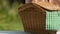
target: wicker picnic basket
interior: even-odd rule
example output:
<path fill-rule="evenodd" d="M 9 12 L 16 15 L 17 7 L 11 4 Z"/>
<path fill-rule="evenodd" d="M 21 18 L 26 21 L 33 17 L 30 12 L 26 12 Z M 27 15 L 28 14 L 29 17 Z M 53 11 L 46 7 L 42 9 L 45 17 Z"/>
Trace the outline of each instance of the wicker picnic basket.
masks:
<path fill-rule="evenodd" d="M 22 20 L 24 28 L 24 31 L 29 32 L 38 32 L 42 34 L 55 34 L 56 32 L 57 31 L 50 30 L 46 30 L 46 9 L 45 9 L 39 5 L 32 3 L 28 3 L 30 4 L 26 4 L 21 7 L 19 7 L 18 11 L 20 12 L 18 12 Z"/>

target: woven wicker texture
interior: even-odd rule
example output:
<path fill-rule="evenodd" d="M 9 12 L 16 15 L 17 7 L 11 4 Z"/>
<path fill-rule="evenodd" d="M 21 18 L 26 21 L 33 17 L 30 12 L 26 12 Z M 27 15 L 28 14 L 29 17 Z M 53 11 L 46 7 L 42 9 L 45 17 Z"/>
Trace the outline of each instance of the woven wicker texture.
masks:
<path fill-rule="evenodd" d="M 40 32 L 42 34 L 55 34 L 56 31 L 50 31 L 46 30 L 46 13 L 44 9 L 37 5 L 37 6 L 34 4 L 28 4 L 26 5 L 25 5 L 19 8 L 19 13 L 21 17 L 23 23 L 24 29 L 26 32 Z M 28 6 L 29 6 L 29 7 L 28 8 Z"/>

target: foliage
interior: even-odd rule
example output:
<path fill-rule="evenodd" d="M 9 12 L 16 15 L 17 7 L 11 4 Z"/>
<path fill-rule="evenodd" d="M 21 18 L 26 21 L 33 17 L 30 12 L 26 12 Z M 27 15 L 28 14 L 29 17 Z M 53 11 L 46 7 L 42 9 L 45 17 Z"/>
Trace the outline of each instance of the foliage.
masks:
<path fill-rule="evenodd" d="M 14 2 L 14 3 L 11 8 L 11 5 L 10 7 L 7 1 L 6 0 L 4 1 L 5 0 L 0 0 L 0 30 L 19 30 L 23 31 L 22 21 L 21 20 L 18 14 L 18 10 L 17 10 L 20 4 L 17 3 L 19 2 Z"/>

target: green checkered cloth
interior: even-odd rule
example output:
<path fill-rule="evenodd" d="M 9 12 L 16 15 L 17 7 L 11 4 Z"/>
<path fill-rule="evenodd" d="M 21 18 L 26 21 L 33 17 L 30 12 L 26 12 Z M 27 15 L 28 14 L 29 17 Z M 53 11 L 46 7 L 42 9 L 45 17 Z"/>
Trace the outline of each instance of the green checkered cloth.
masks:
<path fill-rule="evenodd" d="M 60 11 L 51 11 L 53 12 L 46 11 L 46 30 L 60 30 Z"/>

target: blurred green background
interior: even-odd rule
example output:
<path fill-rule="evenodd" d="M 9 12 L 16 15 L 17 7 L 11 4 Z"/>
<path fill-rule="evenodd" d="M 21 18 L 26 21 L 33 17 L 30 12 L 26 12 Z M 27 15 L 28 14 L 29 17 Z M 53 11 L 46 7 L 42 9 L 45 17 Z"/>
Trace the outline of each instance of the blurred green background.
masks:
<path fill-rule="evenodd" d="M 18 14 L 18 7 L 24 4 L 22 3 L 21 3 L 15 0 L 14 1 L 10 0 L 12 1 L 8 0 L 0 0 L 0 30 L 15 30 L 24 31 L 21 19 L 19 15 Z"/>

